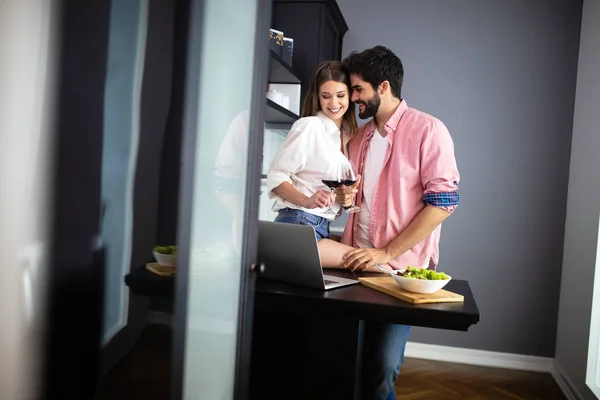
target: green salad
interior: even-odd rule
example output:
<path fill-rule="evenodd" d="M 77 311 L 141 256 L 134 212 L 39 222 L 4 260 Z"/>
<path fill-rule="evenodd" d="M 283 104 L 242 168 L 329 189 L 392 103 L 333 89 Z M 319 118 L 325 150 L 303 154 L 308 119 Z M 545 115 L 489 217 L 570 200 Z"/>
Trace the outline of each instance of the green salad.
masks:
<path fill-rule="evenodd" d="M 399 274 L 400 275 L 406 278 L 418 279 L 425 280 L 445 280 L 450 278 L 443 272 L 437 272 L 433 270 L 424 269 L 408 266 L 404 272 Z"/>
<path fill-rule="evenodd" d="M 175 255 L 177 255 L 177 247 L 172 245 L 166 246 L 162 246 L 159 245 L 155 246 L 154 251 L 160 254 Z"/>

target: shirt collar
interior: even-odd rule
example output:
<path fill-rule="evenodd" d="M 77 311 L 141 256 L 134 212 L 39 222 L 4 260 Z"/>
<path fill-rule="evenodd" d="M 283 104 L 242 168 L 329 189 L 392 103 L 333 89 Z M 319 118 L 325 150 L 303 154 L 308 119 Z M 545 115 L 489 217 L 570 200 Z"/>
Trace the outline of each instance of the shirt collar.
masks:
<path fill-rule="evenodd" d="M 385 125 L 389 133 L 395 133 L 398 127 L 400 121 L 405 111 L 407 110 L 408 106 L 404 98 L 397 107 L 395 111 Z M 376 126 L 375 122 L 373 117 L 369 122 L 369 125 L 367 129 L 367 136 L 371 136 L 375 132 Z"/>
<path fill-rule="evenodd" d="M 336 126 L 335 122 L 330 119 L 323 111 L 319 111 L 317 115 L 320 120 L 321 120 L 325 127 L 326 132 L 330 134 L 331 135 L 335 135 L 333 134 L 339 135 L 340 129 Z"/>

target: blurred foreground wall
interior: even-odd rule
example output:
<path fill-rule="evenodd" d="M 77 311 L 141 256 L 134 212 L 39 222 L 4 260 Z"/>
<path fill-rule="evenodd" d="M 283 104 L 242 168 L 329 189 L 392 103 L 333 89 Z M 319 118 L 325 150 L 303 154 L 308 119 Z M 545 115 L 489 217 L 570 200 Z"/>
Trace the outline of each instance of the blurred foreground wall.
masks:
<path fill-rule="evenodd" d="M 53 109 L 56 48 L 57 2 L 50 0 L 0 0 L 0 380 L 0 399 L 15 400 L 34 399 L 41 384 L 40 379 L 43 358 L 39 339 L 43 328 L 45 271 L 47 263 L 49 217 L 48 213 L 52 176 L 50 176 L 53 138 Z"/>

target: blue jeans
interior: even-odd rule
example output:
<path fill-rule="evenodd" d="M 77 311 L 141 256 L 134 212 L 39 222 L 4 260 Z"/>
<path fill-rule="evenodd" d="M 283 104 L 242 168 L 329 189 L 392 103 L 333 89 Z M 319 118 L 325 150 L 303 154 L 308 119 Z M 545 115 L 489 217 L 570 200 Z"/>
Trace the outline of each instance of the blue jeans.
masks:
<path fill-rule="evenodd" d="M 324 238 L 330 238 L 329 220 L 304 211 L 288 208 L 280 210 L 278 215 L 275 219 L 275 222 L 287 223 L 312 226 L 315 231 L 317 241 Z"/>
<path fill-rule="evenodd" d="M 404 353 L 411 326 L 390 324 L 375 322 L 365 322 L 363 349 L 362 378 L 362 400 L 396 400 L 394 384 L 399 375 L 401 365 L 404 360 Z"/>

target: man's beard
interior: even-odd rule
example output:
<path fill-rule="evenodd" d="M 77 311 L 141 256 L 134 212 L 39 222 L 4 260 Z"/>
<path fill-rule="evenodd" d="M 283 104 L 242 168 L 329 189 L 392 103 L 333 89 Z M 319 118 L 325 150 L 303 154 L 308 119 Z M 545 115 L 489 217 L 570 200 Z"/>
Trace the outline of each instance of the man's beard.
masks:
<path fill-rule="evenodd" d="M 363 111 L 358 113 L 361 119 L 366 119 L 374 116 L 377 112 L 381 102 L 380 95 L 376 92 L 370 100 L 364 101 L 357 101 L 356 104 L 363 104 L 365 107 Z"/>

